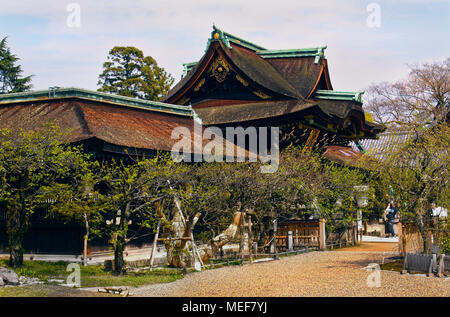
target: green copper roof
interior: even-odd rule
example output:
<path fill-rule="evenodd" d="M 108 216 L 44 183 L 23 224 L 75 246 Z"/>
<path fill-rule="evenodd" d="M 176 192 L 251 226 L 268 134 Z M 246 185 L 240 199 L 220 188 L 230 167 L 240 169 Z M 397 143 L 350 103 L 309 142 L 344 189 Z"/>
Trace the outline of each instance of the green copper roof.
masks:
<path fill-rule="evenodd" d="M 314 63 L 318 63 L 320 59 L 324 56 L 324 50 L 328 47 L 326 46 L 316 47 L 312 48 L 298 49 L 274 50 L 269 50 L 260 46 L 228 33 L 221 30 L 215 26 L 213 26 L 213 31 L 211 32 L 211 36 L 208 40 L 206 50 L 208 50 L 211 42 L 220 40 L 230 49 L 232 49 L 231 43 L 237 44 L 247 48 L 254 51 L 263 58 L 276 58 L 299 57 L 315 57 Z M 192 63 L 188 63 L 183 65 L 189 65 Z"/>
<path fill-rule="evenodd" d="M 75 97 L 85 99 L 111 103 L 129 107 L 155 111 L 161 111 L 181 115 L 194 117 L 195 113 L 191 106 L 183 106 L 175 105 L 154 101 L 145 100 L 129 97 L 115 95 L 94 91 L 70 87 L 72 88 L 51 88 L 47 90 L 43 90 L 24 92 L 20 93 L 0 94 L 0 105 L 5 104 L 52 99 L 58 99 L 71 98 Z"/>
<path fill-rule="evenodd" d="M 363 91 L 359 92 L 347 92 L 328 90 L 317 90 L 315 93 L 314 97 L 321 99 L 343 100 L 354 101 L 361 103 L 362 103 L 362 96 L 364 93 Z"/>
<path fill-rule="evenodd" d="M 195 67 L 195 65 L 199 62 L 192 62 L 188 63 L 184 63 L 183 66 L 183 77 L 186 76 L 186 75 L 191 69 Z"/>
<path fill-rule="evenodd" d="M 257 54 L 263 58 L 277 58 L 298 57 L 315 57 L 315 63 L 318 63 L 319 59 L 324 56 L 324 51 L 327 46 L 323 46 L 319 47 L 302 49 L 298 49 L 276 50 L 257 50 Z"/>

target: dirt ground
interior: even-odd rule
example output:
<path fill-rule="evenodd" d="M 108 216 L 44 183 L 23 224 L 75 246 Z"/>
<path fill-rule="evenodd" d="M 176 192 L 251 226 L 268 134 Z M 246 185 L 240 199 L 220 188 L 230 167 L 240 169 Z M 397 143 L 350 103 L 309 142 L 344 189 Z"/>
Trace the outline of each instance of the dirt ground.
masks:
<path fill-rule="evenodd" d="M 397 253 L 399 248 L 398 247 L 398 243 L 386 242 L 362 242 L 356 246 L 345 248 L 337 249 L 340 251 L 353 251 L 351 252 L 360 251 L 383 252 L 390 252 Z"/>
<path fill-rule="evenodd" d="M 131 291 L 137 296 L 160 296 L 169 297 L 173 296 L 188 297 L 218 296 L 223 297 L 298 297 L 302 296 L 325 297 L 331 296 L 344 297 L 350 296 L 363 297 L 403 297 L 450 296 L 450 278 L 425 277 L 418 275 L 401 274 L 393 271 L 379 271 L 376 278 L 367 270 L 367 266 L 372 263 L 380 263 L 386 255 L 381 252 L 351 250 L 355 252 L 339 251 L 312 252 L 305 254 L 286 257 L 280 260 L 241 266 L 232 266 L 189 274 L 184 278 L 173 283 L 144 286 Z"/>

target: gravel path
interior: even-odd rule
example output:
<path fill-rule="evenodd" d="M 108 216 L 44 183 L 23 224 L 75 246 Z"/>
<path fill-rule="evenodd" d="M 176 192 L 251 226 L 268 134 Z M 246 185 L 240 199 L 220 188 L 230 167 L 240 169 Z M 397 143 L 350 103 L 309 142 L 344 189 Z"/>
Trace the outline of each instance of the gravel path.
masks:
<path fill-rule="evenodd" d="M 199 297 L 206 296 L 249 297 L 266 296 L 270 297 L 283 296 L 407 296 L 450 296 L 450 278 L 425 277 L 414 275 L 402 275 L 397 272 L 381 271 L 381 287 L 368 287 L 366 281 L 370 273 L 364 269 L 369 263 L 380 263 L 383 257 L 383 253 L 375 252 L 360 252 L 327 251 L 323 252 L 315 252 L 282 258 L 281 260 L 241 266 L 233 266 L 189 274 L 185 278 L 172 283 L 146 286 L 132 290 L 135 296 L 180 296 Z"/>

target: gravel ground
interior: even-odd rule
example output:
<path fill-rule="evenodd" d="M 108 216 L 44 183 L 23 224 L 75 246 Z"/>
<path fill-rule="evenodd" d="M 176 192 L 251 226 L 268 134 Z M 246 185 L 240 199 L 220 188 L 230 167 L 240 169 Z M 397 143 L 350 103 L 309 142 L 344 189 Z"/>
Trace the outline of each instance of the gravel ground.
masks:
<path fill-rule="evenodd" d="M 315 296 L 355 296 L 359 297 L 368 296 L 450 296 L 450 279 L 412 275 L 402 275 L 397 272 L 381 271 L 381 287 L 368 287 L 366 282 L 370 273 L 364 269 L 369 263 L 381 263 L 384 254 L 377 252 L 326 251 L 324 252 L 315 252 L 282 258 L 281 260 L 241 266 L 233 266 L 189 274 L 185 278 L 172 283 L 146 286 L 131 290 L 137 296 L 167 296 L 196 297 L 209 296 L 240 297 Z"/>

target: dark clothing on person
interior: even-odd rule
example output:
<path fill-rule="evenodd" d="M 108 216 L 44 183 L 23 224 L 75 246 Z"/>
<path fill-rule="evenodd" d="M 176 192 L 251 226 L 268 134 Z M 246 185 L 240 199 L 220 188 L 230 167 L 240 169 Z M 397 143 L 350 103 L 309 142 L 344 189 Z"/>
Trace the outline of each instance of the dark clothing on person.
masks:
<path fill-rule="evenodd" d="M 386 217 L 387 217 L 388 221 L 393 223 L 398 210 L 395 206 L 394 208 L 391 208 L 389 212 Z"/>
<path fill-rule="evenodd" d="M 388 228 L 388 233 L 390 233 L 393 238 L 395 235 L 394 226 L 395 218 L 398 209 L 395 207 L 393 208 L 391 208 L 387 214 L 386 217 L 388 219 L 387 230 Z"/>

